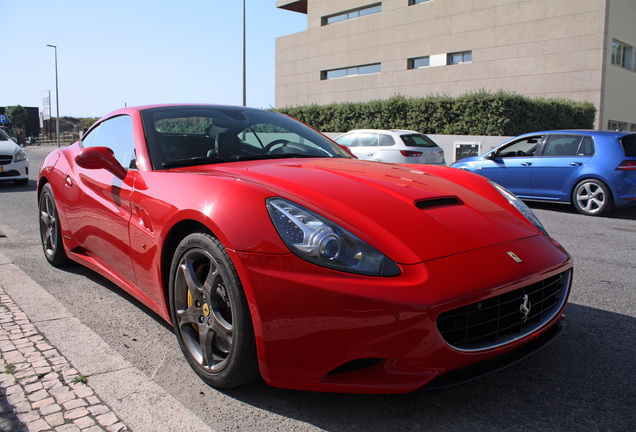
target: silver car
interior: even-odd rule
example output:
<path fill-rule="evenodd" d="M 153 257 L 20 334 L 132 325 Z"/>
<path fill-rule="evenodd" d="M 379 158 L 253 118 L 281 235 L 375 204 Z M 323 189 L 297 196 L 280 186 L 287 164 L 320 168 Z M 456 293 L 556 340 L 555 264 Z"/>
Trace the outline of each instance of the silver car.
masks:
<path fill-rule="evenodd" d="M 0 129 L 0 181 L 13 181 L 17 185 L 25 185 L 29 183 L 28 172 L 29 163 L 25 153 L 4 131 Z"/>
<path fill-rule="evenodd" d="M 358 159 L 392 163 L 405 163 L 426 164 L 445 165 L 443 149 L 427 136 L 418 132 L 405 130 L 388 130 L 363 129 L 350 131 L 334 139 L 338 144 L 346 146 Z"/>

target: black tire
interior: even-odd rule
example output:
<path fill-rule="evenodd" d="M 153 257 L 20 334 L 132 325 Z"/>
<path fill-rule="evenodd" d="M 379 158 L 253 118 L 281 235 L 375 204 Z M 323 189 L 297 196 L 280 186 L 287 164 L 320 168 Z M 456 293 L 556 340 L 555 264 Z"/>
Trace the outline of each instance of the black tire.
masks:
<path fill-rule="evenodd" d="M 613 200 L 611 191 L 605 183 L 596 179 L 586 179 L 579 182 L 574 188 L 572 195 L 572 202 L 577 211 L 585 215 L 598 216 L 606 213 L 613 208 Z"/>
<path fill-rule="evenodd" d="M 61 231 L 56 203 L 51 186 L 47 182 L 44 186 L 41 192 L 38 206 L 39 210 L 39 221 L 41 242 L 44 254 L 49 263 L 55 267 L 59 267 L 67 263 L 68 259 L 65 253 L 62 241 Z"/>
<path fill-rule="evenodd" d="M 224 247 L 217 239 L 206 233 L 193 233 L 182 240 L 174 254 L 170 269 L 169 290 L 172 323 L 180 346 L 190 366 L 207 384 L 217 388 L 231 388 L 250 382 L 258 377 L 258 367 L 254 334 L 250 313 L 246 298 L 236 271 Z"/>

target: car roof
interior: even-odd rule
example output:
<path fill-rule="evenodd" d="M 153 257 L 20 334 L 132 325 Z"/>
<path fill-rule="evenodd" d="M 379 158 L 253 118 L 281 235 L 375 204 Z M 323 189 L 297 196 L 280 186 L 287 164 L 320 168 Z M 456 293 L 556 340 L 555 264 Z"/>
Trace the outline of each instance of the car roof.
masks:
<path fill-rule="evenodd" d="M 575 134 L 595 136 L 604 137 L 621 137 L 627 135 L 634 134 L 634 132 L 624 131 L 595 130 L 587 129 L 563 129 L 559 130 L 540 131 L 523 134 L 518 136 L 520 137 L 536 135 L 555 134 Z"/>
<path fill-rule="evenodd" d="M 420 132 L 409 130 L 392 129 L 388 130 L 384 129 L 355 129 L 347 132 L 347 134 L 352 133 L 391 133 L 400 135 L 407 134 L 420 134 Z"/>

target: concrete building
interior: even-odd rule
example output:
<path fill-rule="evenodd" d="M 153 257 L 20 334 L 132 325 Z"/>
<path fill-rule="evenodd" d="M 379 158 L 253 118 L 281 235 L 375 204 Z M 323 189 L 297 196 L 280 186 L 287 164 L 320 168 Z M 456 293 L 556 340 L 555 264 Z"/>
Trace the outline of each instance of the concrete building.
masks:
<path fill-rule="evenodd" d="M 439 94 L 453 96 L 482 89 L 493 91 L 502 90 L 532 97 L 562 98 L 592 102 L 598 109 L 596 128 L 636 130 L 636 0 L 281 0 L 277 0 L 276 7 L 307 15 L 307 30 L 276 39 L 276 106 L 281 107 L 349 101 L 363 101 L 388 98 L 397 94 L 416 97 Z"/>

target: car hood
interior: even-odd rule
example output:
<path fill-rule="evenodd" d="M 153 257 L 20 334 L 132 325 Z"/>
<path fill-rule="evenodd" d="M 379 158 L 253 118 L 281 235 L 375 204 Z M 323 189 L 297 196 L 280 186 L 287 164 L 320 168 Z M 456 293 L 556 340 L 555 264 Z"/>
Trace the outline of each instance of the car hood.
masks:
<path fill-rule="evenodd" d="M 18 151 L 19 147 L 12 141 L 0 141 L 0 154 L 11 155 L 15 154 Z"/>
<path fill-rule="evenodd" d="M 413 264 L 537 235 L 539 231 L 520 215 L 497 190 L 481 177 L 464 171 L 443 167 L 386 164 L 348 159 L 294 159 L 296 160 L 256 161 L 198 167 L 193 170 L 201 174 L 227 175 L 248 181 L 267 190 L 267 195 L 284 197 L 318 212 L 369 243 L 400 264 Z"/>

